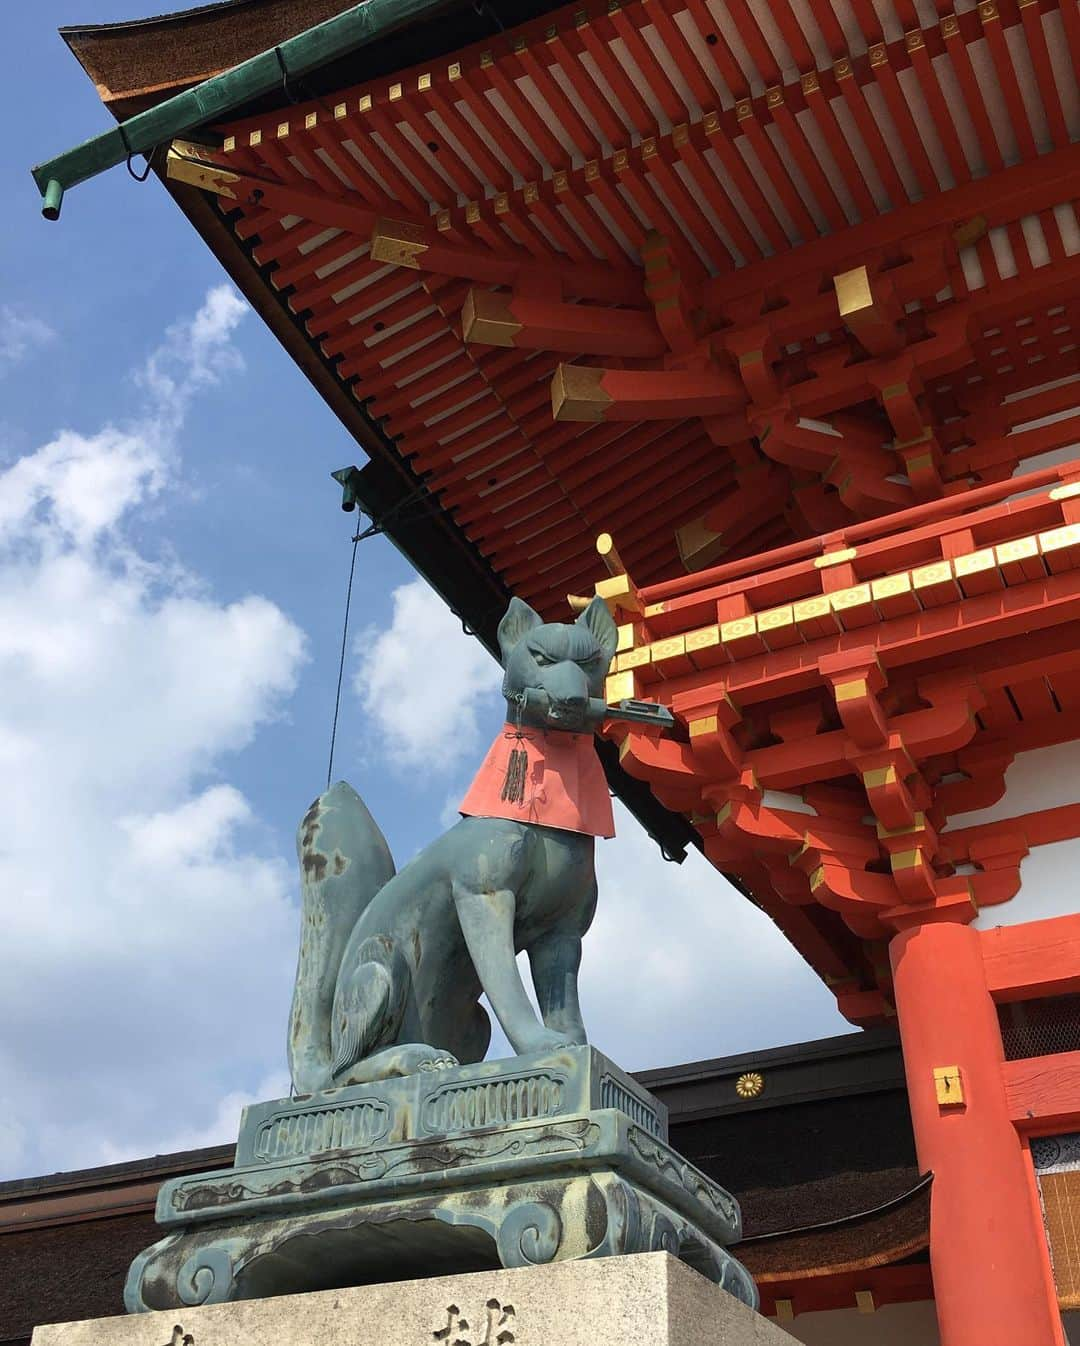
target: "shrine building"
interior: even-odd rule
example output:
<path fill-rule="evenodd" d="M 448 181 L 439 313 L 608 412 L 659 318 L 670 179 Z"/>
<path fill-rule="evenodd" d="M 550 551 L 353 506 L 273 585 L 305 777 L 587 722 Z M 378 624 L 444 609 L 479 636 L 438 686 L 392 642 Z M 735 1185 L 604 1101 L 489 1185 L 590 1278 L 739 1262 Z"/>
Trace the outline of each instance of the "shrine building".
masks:
<path fill-rule="evenodd" d="M 1062 1312 L 1080 1304 L 1080 918 L 1063 887 L 1080 859 L 1080 354 L 1080 91 L 1080 7 L 1068 0 L 700 0 L 365 0 L 231 0 L 177 14 L 63 32 L 119 126 L 34 170 L 47 217 L 76 212 L 79 181 L 141 153 L 241 291 L 355 439 L 364 465 L 342 477 L 346 502 L 370 515 L 488 647 L 511 593 L 558 621 L 598 592 L 617 615 L 620 639 L 606 700 L 660 702 L 674 714 L 676 731 L 612 722 L 600 748 L 610 784 L 670 857 L 695 846 L 775 923 L 830 988 L 851 1024 L 900 1040 L 914 1160 L 890 1197 L 925 1205 L 921 1232 L 831 1260 L 799 1255 L 769 1269 L 736 1247 L 759 1279 L 764 1308 L 795 1335 L 817 1312 L 851 1310 L 837 1343 L 890 1341 L 874 1325 L 889 1304 L 921 1300 L 937 1319 L 894 1339 L 957 1346 L 1062 1346 Z M 755 1105 L 753 1078 L 725 1106 Z M 777 1211 L 774 1232 L 813 1222 Z"/>

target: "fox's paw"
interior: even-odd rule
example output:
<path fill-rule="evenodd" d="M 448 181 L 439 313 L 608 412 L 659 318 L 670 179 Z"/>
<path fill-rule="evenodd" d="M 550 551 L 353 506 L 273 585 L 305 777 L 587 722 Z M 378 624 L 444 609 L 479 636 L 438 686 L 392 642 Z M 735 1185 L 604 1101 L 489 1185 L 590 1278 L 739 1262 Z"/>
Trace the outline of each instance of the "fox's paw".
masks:
<path fill-rule="evenodd" d="M 583 1029 L 578 1032 L 572 1031 L 559 1031 L 543 1027 L 538 1027 L 514 1043 L 520 1053 L 558 1052 L 571 1047 L 585 1044 L 586 1038 Z"/>
<path fill-rule="evenodd" d="M 406 1043 L 388 1047 L 364 1059 L 348 1070 L 337 1082 L 336 1087 L 373 1082 L 377 1080 L 411 1075 L 423 1071 L 447 1070 L 460 1064 L 454 1056 L 442 1049 L 423 1043 Z"/>
<path fill-rule="evenodd" d="M 440 1055 L 421 1062 L 419 1066 L 419 1071 L 438 1071 L 453 1068 L 459 1065 L 457 1059 L 451 1055 Z"/>
<path fill-rule="evenodd" d="M 422 1043 L 401 1044 L 397 1049 L 399 1072 L 404 1075 L 422 1072 L 440 1071 L 453 1068 L 459 1065 L 458 1059 L 445 1050 Z"/>

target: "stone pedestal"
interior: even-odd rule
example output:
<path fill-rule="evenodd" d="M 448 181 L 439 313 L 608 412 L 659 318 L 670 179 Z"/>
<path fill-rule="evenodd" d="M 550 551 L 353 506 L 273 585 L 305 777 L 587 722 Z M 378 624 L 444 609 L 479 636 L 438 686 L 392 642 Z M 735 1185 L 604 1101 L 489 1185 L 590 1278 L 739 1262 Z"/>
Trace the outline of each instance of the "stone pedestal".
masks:
<path fill-rule="evenodd" d="M 191 1337 L 190 1346 L 481 1346 L 793 1346 L 793 1338 L 670 1255 L 655 1253 L 593 1261 L 567 1261 L 545 1266 L 406 1281 L 81 1322 L 41 1326 L 35 1330 L 31 1346 L 164 1346 Z"/>
<path fill-rule="evenodd" d="M 169 1180 L 160 1188 L 156 1217 L 167 1236 L 135 1258 L 124 1296 L 129 1312 L 164 1310 L 401 1279 L 658 1251 L 674 1254 L 749 1305 L 757 1304 L 754 1282 L 724 1247 L 740 1238 L 740 1215 L 735 1199 L 668 1147 L 665 1109 L 595 1049 L 582 1047 L 411 1076 L 248 1107 L 243 1118 L 234 1169 Z"/>

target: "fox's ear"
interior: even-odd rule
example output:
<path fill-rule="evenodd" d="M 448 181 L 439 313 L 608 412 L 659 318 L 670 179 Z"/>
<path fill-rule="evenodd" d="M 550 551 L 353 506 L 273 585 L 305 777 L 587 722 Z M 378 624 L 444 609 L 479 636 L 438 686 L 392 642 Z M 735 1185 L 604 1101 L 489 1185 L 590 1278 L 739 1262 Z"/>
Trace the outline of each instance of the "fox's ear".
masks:
<path fill-rule="evenodd" d="M 497 634 L 503 663 L 507 661 L 513 649 L 529 631 L 542 624 L 542 619 L 528 604 L 514 596 L 499 625 Z"/>
<path fill-rule="evenodd" d="M 596 595 L 576 619 L 576 623 L 587 627 L 596 639 L 609 660 L 615 653 L 618 637 L 616 624 L 606 603 L 601 597 Z"/>

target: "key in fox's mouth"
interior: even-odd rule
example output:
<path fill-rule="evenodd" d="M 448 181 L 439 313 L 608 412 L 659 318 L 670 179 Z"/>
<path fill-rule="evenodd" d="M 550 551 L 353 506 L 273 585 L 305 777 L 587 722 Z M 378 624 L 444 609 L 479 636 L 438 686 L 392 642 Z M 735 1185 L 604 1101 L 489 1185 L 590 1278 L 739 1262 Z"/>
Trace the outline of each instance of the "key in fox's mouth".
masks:
<path fill-rule="evenodd" d="M 589 721 L 590 703 L 575 700 L 565 701 L 553 699 L 547 691 L 541 688 L 528 688 L 521 696 L 515 699 L 521 710 L 535 716 L 534 723 L 543 724 L 573 732 L 583 731 Z"/>

